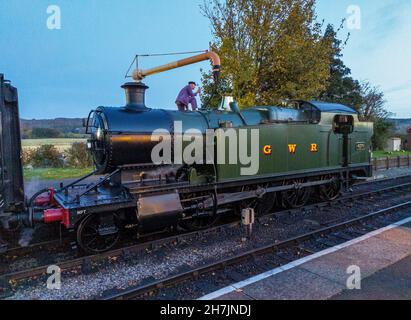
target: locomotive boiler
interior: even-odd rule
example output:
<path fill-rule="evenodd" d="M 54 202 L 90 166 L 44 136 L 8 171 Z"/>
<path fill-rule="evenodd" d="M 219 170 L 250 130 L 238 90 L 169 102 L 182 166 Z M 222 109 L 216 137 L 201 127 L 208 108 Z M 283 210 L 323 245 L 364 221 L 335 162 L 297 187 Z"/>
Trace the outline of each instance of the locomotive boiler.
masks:
<path fill-rule="evenodd" d="M 326 200 L 332 200 L 338 197 L 342 189 L 372 174 L 370 154 L 373 124 L 360 121 L 356 111 L 343 105 L 312 101 L 293 101 L 287 106 L 258 106 L 241 110 L 234 101 L 228 107 L 217 110 L 204 108 L 193 113 L 149 108 L 145 102 L 147 86 L 140 81 L 146 76 L 208 59 L 212 61 L 214 76 L 217 81 L 220 70 L 220 61 L 216 53 L 207 53 L 148 70 L 137 70 L 132 74 L 135 81 L 124 84 L 126 103 L 120 107 L 99 107 L 91 112 L 86 122 L 89 149 L 94 159 L 96 171 L 68 185 L 61 184 L 59 188 L 41 190 L 30 199 L 23 201 L 18 123 L 17 100 L 3 94 L 12 87 L 2 82 L 2 129 L 6 128 L 7 114 L 3 110 L 8 107 L 14 110 L 11 116 L 15 124 L 8 135 L 2 134 L 1 148 L 2 195 L 3 211 L 0 215 L 9 224 L 19 220 L 30 226 L 36 223 L 57 223 L 67 229 L 75 231 L 77 244 L 86 252 L 96 253 L 112 249 L 125 233 L 135 235 L 169 229 L 194 230 L 211 227 L 222 214 L 237 214 L 246 208 L 253 208 L 258 215 L 267 212 L 275 205 L 294 208 L 305 205 L 312 196 Z M 193 141 L 183 141 L 181 148 L 175 143 L 182 133 L 191 132 L 208 143 L 205 148 L 212 149 L 211 158 L 203 155 L 193 162 L 185 161 L 184 150 Z M 170 147 L 170 159 L 182 158 L 181 162 L 169 161 L 153 162 L 153 150 L 168 138 Z M 159 129 L 170 134 L 160 139 L 153 139 Z M 242 149 L 250 162 L 243 162 L 239 154 Z M 13 152 L 4 153 L 4 145 L 11 147 L 15 142 Z M 95 177 L 92 183 L 84 183 L 88 177 Z M 211 141 L 207 139 L 209 132 L 213 133 Z M 231 161 L 232 153 L 239 162 Z"/>

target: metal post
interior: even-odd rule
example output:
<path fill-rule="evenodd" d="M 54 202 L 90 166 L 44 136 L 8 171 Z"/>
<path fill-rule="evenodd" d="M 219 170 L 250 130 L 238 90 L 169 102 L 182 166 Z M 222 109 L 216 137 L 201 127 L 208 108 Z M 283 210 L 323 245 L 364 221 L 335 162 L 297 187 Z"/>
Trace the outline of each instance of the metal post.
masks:
<path fill-rule="evenodd" d="M 242 210 L 241 217 L 242 225 L 245 226 L 246 232 L 246 238 L 243 238 L 243 241 L 248 240 L 246 239 L 250 240 L 252 236 L 252 227 L 255 221 L 255 212 L 253 208 L 247 208 Z"/>

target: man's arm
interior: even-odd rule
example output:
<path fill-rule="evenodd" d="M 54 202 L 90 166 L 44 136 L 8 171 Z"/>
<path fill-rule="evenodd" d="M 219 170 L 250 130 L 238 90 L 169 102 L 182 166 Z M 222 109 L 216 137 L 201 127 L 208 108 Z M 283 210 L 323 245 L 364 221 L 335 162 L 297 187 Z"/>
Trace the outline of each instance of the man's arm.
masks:
<path fill-rule="evenodd" d="M 192 98 L 190 97 L 196 97 L 200 92 L 200 88 L 198 88 L 198 90 L 194 93 L 191 87 L 189 86 L 185 87 L 187 88 L 186 92 L 188 96 L 188 97 Z"/>

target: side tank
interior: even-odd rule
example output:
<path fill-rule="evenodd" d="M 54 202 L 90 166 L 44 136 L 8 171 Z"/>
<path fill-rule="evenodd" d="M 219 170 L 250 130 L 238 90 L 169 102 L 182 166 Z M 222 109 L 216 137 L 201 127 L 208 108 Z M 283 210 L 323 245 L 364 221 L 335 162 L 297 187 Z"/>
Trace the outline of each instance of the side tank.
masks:
<path fill-rule="evenodd" d="M 18 98 L 17 89 L 11 85 L 9 81 L 4 80 L 4 75 L 0 73 L 0 213 L 5 212 L 17 212 L 22 210 L 24 206 L 24 187 L 21 154 L 20 123 L 18 105 Z"/>

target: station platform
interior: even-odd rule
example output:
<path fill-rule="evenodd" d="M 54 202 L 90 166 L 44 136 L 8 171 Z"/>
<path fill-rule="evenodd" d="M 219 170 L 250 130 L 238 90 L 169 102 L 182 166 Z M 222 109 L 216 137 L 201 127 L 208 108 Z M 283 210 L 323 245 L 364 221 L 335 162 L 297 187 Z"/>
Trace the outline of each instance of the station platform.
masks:
<path fill-rule="evenodd" d="M 229 286 L 200 298 L 200 300 L 411 300 L 411 217 L 407 219 L 335 247 L 323 251 L 235 284 Z M 354 271 L 361 275 L 360 280 L 361 288 L 359 289 L 358 282 L 353 281 Z M 353 283 L 357 283 L 357 289 L 349 289 L 348 282 L 353 288 Z"/>

